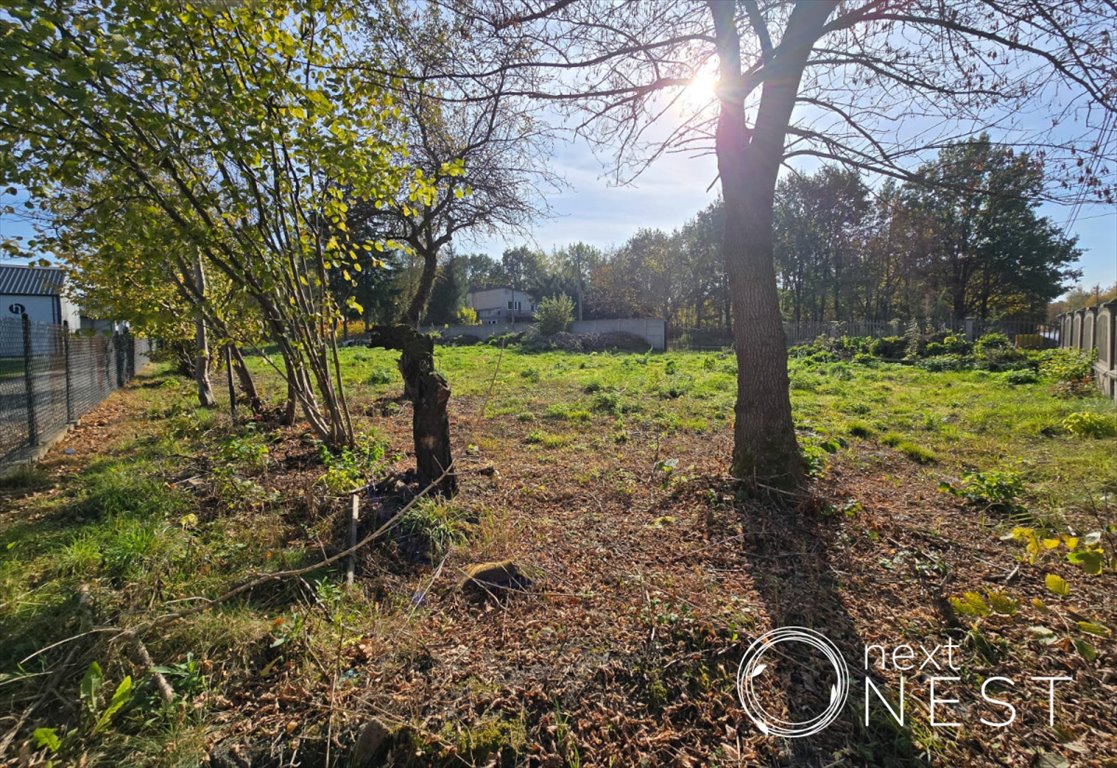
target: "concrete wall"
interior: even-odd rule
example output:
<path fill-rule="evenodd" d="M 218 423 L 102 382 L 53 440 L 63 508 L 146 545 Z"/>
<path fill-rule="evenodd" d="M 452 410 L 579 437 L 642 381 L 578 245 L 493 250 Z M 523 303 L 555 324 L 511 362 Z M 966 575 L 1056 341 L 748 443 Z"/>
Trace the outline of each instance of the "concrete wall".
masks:
<path fill-rule="evenodd" d="M 570 331 L 575 334 L 585 334 L 611 332 L 626 332 L 641 336 L 653 349 L 661 351 L 666 348 L 666 328 L 663 320 L 651 318 L 614 319 L 575 321 Z M 443 327 L 423 328 L 424 332 L 435 332 L 447 337 L 466 335 L 472 335 L 485 340 L 505 333 L 522 332 L 529 328 L 531 323 L 468 325 L 458 325 Z"/>
<path fill-rule="evenodd" d="M 1097 306 L 1060 315 L 1058 320 L 1064 330 L 1062 337 L 1062 346 L 1079 349 L 1085 351 L 1096 350 L 1098 358 L 1094 368 L 1095 378 L 1100 389 L 1107 395 L 1117 400 L 1117 299 Z"/>

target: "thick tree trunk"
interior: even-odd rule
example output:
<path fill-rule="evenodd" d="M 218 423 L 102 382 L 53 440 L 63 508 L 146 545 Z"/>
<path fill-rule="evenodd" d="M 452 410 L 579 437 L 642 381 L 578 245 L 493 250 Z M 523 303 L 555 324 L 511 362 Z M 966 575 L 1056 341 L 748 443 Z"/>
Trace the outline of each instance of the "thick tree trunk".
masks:
<path fill-rule="evenodd" d="M 200 310 L 195 312 L 195 353 L 194 374 L 200 407 L 215 407 L 216 403 L 209 378 L 209 348 L 207 331 L 204 318 Z M 199 292 L 204 298 L 206 287 L 205 275 L 200 256 L 196 256 L 194 262 L 194 278 Z"/>
<path fill-rule="evenodd" d="M 779 306 L 774 262 L 773 221 L 774 194 L 786 131 L 811 43 L 816 40 L 835 2 L 816 2 L 796 5 L 781 41 L 780 50 L 765 67 L 766 75 L 754 128 L 750 135 L 745 119 L 739 39 L 734 16 L 735 4 L 711 0 L 721 71 L 721 100 L 716 135 L 716 151 L 726 213 L 723 248 L 730 285 L 738 371 L 732 475 L 753 486 L 789 489 L 800 485 L 804 476 L 791 413 L 786 344 Z"/>
<path fill-rule="evenodd" d="M 369 346 L 401 350 L 399 365 L 413 408 L 413 440 L 419 481 L 424 487 L 434 482 L 437 494 L 448 497 L 453 496 L 457 490 L 456 474 L 451 470 L 452 460 L 449 424 L 447 407 L 451 392 L 447 380 L 434 370 L 433 339 L 406 325 L 376 327 L 370 333 Z"/>

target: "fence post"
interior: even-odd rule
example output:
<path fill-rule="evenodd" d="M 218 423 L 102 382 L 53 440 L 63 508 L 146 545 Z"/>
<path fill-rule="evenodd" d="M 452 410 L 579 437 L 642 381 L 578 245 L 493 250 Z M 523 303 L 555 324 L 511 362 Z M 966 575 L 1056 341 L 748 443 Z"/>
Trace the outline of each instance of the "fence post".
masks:
<path fill-rule="evenodd" d="M 70 331 L 68 321 L 63 321 L 62 325 L 65 386 L 66 417 L 67 423 L 73 422 L 72 381 L 72 373 L 70 347 Z"/>
<path fill-rule="evenodd" d="M 22 329 L 24 372 L 28 429 L 28 444 L 33 446 L 38 444 L 38 438 L 34 399 L 33 377 L 31 368 L 32 352 L 30 321 L 28 316 L 25 312 L 21 317 Z"/>
<path fill-rule="evenodd" d="M 971 342 L 975 341 L 977 336 L 976 329 L 976 319 L 973 317 L 966 317 L 964 321 L 964 332 L 966 340 Z"/>
<path fill-rule="evenodd" d="M 124 356 L 122 338 L 122 332 L 116 331 L 113 336 L 113 342 L 112 346 L 114 354 L 114 359 L 116 371 L 117 388 L 123 388 L 125 381 Z"/>

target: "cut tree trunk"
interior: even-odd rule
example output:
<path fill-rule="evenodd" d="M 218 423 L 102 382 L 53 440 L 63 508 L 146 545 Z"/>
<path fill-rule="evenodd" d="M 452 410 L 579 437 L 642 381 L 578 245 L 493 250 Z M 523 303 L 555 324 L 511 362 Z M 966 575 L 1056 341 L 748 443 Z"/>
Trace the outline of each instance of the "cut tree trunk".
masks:
<path fill-rule="evenodd" d="M 457 493 L 457 479 L 452 467 L 448 406 L 451 391 L 446 379 L 435 371 L 433 353 L 434 345 L 433 338 L 418 332 L 408 325 L 374 327 L 369 333 L 369 346 L 386 348 L 400 351 L 399 368 L 404 379 L 406 391 L 413 406 L 413 437 L 418 480 L 424 486 L 435 483 L 435 492 L 448 498 Z"/>

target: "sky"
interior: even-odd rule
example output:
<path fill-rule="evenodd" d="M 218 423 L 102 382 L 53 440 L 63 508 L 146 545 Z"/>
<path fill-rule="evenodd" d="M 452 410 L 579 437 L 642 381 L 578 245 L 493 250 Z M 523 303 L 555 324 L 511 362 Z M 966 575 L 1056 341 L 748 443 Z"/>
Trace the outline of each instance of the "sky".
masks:
<path fill-rule="evenodd" d="M 569 188 L 548 198 L 552 216 L 534 227 L 535 246 L 547 251 L 579 240 L 603 248 L 621 245 L 642 226 L 670 231 L 681 226 L 717 198 L 716 167 L 713 156 L 693 158 L 677 155 L 661 157 L 631 185 L 616 186 L 606 171 L 606 163 L 595 156 L 583 141 L 558 146 L 554 155 L 554 171 L 565 178 Z M 1084 273 L 1078 284 L 1088 289 L 1096 285 L 1106 287 L 1117 283 L 1117 205 L 1084 204 L 1067 232 L 1078 237 L 1083 255 L 1077 267 Z M 459 243 L 459 250 L 482 251 L 498 259 L 505 248 L 523 244 L 522 238 L 490 237 L 472 243 Z M 1039 211 L 1060 226 L 1066 225 L 1074 213 L 1069 205 L 1044 204 Z"/>

